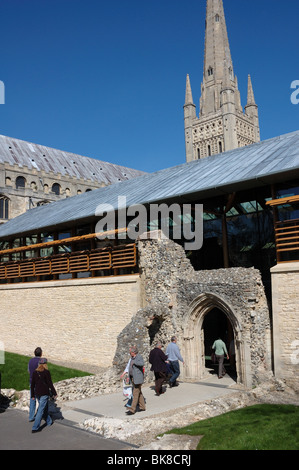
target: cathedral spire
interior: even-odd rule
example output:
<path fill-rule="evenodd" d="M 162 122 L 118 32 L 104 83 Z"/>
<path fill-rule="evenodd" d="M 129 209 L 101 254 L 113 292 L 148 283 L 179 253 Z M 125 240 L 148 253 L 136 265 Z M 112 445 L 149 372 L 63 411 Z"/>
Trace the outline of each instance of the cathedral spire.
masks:
<path fill-rule="evenodd" d="M 207 0 L 206 13 L 205 45 L 204 58 L 203 84 L 202 85 L 205 92 L 205 98 L 202 102 L 202 108 L 200 113 L 202 116 L 219 110 L 220 101 L 219 90 L 222 84 L 226 86 L 231 85 L 235 86 L 234 79 L 233 65 L 231 56 L 223 4 L 223 0 Z"/>
<path fill-rule="evenodd" d="M 206 13 L 205 47 L 204 58 L 204 80 L 214 79 L 214 81 L 218 80 L 222 80 L 225 74 L 225 66 L 227 66 L 230 71 L 231 78 L 233 79 L 233 67 L 229 43 L 223 4 L 223 0 L 207 0 Z"/>
<path fill-rule="evenodd" d="M 247 106 L 256 105 L 254 96 L 252 84 L 251 77 L 252 76 L 248 75 L 248 84 L 247 101 Z"/>
<path fill-rule="evenodd" d="M 247 104 L 245 107 L 245 115 L 249 117 L 254 126 L 253 128 L 254 140 L 255 142 L 259 142 L 260 140 L 259 115 L 258 117 L 258 106 L 256 105 L 251 78 L 250 74 L 249 76 L 248 74 L 248 85 L 247 100 Z"/>
<path fill-rule="evenodd" d="M 203 79 L 201 89 L 199 117 L 196 116 L 196 108 L 193 102 L 189 75 L 187 75 L 184 111 L 186 154 L 186 161 L 195 160 L 236 148 L 251 144 L 260 140 L 259 127 L 258 108 L 255 102 L 250 75 L 248 81 L 248 100 L 244 111 L 242 107 L 237 77 L 235 77 L 229 42 L 223 4 L 223 0 L 206 0 L 206 18 Z"/>
<path fill-rule="evenodd" d="M 190 81 L 189 74 L 187 74 L 186 83 L 185 103 L 185 105 L 195 104 L 193 102 L 193 100 L 191 86 Z"/>
<path fill-rule="evenodd" d="M 186 159 L 188 161 L 192 161 L 194 152 L 193 143 L 193 135 L 192 128 L 193 124 L 196 119 L 196 107 L 193 102 L 190 80 L 189 75 L 187 75 L 186 82 L 185 104 L 184 107 L 184 117 L 185 137 Z"/>

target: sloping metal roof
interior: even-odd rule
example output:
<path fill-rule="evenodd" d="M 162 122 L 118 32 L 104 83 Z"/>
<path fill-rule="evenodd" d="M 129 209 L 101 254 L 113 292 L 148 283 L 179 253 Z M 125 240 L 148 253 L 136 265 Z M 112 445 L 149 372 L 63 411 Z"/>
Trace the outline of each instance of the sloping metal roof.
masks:
<path fill-rule="evenodd" d="M 94 182 L 109 184 L 139 176 L 146 173 L 141 171 L 95 159 L 63 151 L 5 136 L 0 135 L 0 163 L 7 163 L 11 165 L 17 165 L 21 168 L 26 167 L 31 170 L 44 171 L 48 173 L 60 174 L 64 176 L 74 177 L 79 179 L 90 180 Z"/>
<path fill-rule="evenodd" d="M 114 209 L 118 209 L 118 196 L 126 196 L 126 206 L 166 201 L 170 202 L 177 201 L 181 203 L 193 200 L 198 201 L 208 197 L 213 197 L 235 191 L 267 185 L 275 182 L 299 178 L 299 131 L 295 132 L 245 147 L 159 171 L 105 187 L 44 206 L 34 208 L 0 226 L 0 239 L 11 236 L 51 229 L 74 222 L 94 217 L 99 204 L 110 204 Z"/>

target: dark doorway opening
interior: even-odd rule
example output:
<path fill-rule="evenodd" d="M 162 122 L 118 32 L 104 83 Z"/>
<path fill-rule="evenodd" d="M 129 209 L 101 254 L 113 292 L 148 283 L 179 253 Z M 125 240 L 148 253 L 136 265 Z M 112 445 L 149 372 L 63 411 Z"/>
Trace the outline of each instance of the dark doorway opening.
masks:
<path fill-rule="evenodd" d="M 205 366 L 211 374 L 216 374 L 218 369 L 218 364 L 212 360 L 212 347 L 215 340 L 220 338 L 225 342 L 230 359 L 224 358 L 224 365 L 227 372 L 235 381 L 237 379 L 236 370 L 236 365 L 234 352 L 235 348 L 234 334 L 232 326 L 228 318 L 224 312 L 217 308 L 213 308 L 206 315 L 203 322 L 204 340 Z"/>

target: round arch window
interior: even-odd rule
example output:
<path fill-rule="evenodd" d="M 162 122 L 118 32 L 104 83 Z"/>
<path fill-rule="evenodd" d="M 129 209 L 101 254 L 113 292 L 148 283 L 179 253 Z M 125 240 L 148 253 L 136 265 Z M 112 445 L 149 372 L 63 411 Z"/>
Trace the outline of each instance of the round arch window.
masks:
<path fill-rule="evenodd" d="M 25 188 L 25 185 L 26 181 L 24 177 L 22 176 L 18 176 L 16 179 L 16 189 L 20 189 Z"/>
<path fill-rule="evenodd" d="M 52 186 L 52 192 L 57 195 L 60 195 L 60 185 L 58 183 L 54 183 Z"/>

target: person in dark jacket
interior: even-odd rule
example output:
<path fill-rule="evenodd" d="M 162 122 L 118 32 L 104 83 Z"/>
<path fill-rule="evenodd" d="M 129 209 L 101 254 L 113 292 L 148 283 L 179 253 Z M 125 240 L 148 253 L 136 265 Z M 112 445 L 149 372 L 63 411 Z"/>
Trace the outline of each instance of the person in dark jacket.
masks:
<path fill-rule="evenodd" d="M 31 399 L 34 400 L 37 398 L 39 405 L 36 415 L 34 423 L 32 429 L 32 433 L 38 432 L 40 428 L 41 421 L 43 418 L 46 422 L 47 426 L 50 426 L 53 422 L 51 417 L 48 412 L 48 403 L 50 392 L 55 399 L 57 394 L 54 386 L 52 382 L 51 375 L 48 369 L 47 364 L 47 358 L 40 358 L 38 368 L 32 373 L 31 390 Z"/>
<path fill-rule="evenodd" d="M 162 350 L 162 346 L 161 342 L 157 342 L 155 347 L 150 353 L 149 357 L 149 361 L 151 365 L 151 371 L 153 371 L 155 376 L 155 391 L 158 396 L 163 393 L 162 386 L 167 377 L 167 357 Z"/>
<path fill-rule="evenodd" d="M 34 421 L 35 417 L 36 404 L 36 400 L 31 398 L 31 387 L 32 377 L 33 373 L 36 369 L 38 367 L 39 361 L 42 355 L 42 349 L 39 347 L 37 347 L 34 352 L 34 357 L 30 359 L 29 363 L 28 364 L 29 382 L 30 392 L 30 397 L 29 418 L 29 422 L 30 422 Z"/>

